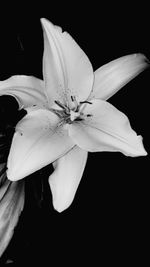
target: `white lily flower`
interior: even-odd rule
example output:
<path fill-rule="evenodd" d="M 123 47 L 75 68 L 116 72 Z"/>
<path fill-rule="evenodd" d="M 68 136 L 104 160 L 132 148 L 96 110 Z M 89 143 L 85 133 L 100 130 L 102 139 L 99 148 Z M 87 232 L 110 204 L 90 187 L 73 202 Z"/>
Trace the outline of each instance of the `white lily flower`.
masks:
<path fill-rule="evenodd" d="M 3 84 L 3 91 L 16 96 L 26 108 L 33 102 L 39 107 L 31 108 L 27 108 L 28 113 L 17 125 L 13 139 L 8 159 L 7 168 L 7 173 L 8 179 L 15 181 L 23 178 L 28 175 L 53 162 L 55 170 L 49 178 L 50 187 L 52 192 L 54 208 L 60 212 L 66 209 L 72 202 L 83 173 L 86 164 L 88 152 L 107 151 L 118 151 L 128 156 L 143 156 L 147 154 L 142 143 L 142 137 L 137 135 L 131 127 L 127 117 L 113 106 L 105 101 L 148 66 L 145 55 L 139 54 L 128 55 L 115 60 L 107 64 L 100 68 L 94 73 L 89 59 L 68 33 L 62 31 L 60 27 L 55 26 L 45 19 L 41 19 L 44 35 L 44 44 L 43 67 L 44 85 L 40 81 L 41 91 L 35 86 L 37 90 L 27 89 L 25 92 L 20 89 L 12 91 L 11 86 L 9 91 Z"/>

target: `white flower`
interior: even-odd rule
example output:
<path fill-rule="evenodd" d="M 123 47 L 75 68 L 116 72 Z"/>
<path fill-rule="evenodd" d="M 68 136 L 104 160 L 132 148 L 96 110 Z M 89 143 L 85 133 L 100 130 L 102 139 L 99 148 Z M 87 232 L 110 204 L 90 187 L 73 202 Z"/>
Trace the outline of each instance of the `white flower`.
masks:
<path fill-rule="evenodd" d="M 1 83 L 0 88 L 2 93 L 14 95 L 17 99 L 27 109 L 28 114 L 17 124 L 10 151 L 7 166 L 8 168 L 7 173 L 8 179 L 13 181 L 21 179 L 28 175 L 53 162 L 55 171 L 49 176 L 49 181 L 53 197 L 53 204 L 55 209 L 60 212 L 67 208 L 72 202 L 84 170 L 87 159 L 88 152 L 107 151 L 119 151 L 128 156 L 142 156 L 147 154 L 142 143 L 142 138 L 133 131 L 127 117 L 113 106 L 106 101 L 111 96 L 148 66 L 145 55 L 140 54 L 136 54 L 124 56 L 105 65 L 94 72 L 90 62 L 86 55 L 68 33 L 62 31 L 60 27 L 57 27 L 45 19 L 42 19 L 44 38 L 43 72 L 44 82 L 32 77 L 20 76 L 15 76 Z M 36 104 L 36 107 L 29 107 Z"/>

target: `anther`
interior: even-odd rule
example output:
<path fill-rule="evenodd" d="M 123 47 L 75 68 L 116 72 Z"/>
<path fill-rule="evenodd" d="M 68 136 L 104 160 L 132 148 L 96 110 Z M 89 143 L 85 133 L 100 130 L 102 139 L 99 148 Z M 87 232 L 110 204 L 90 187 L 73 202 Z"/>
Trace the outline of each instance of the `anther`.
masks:
<path fill-rule="evenodd" d="M 82 120 L 84 119 L 79 117 L 74 120 L 76 121 L 84 121 Z"/>
<path fill-rule="evenodd" d="M 60 102 L 55 100 L 54 102 L 60 107 L 63 109 L 66 109 L 64 107 Z"/>
<path fill-rule="evenodd" d="M 89 104 L 93 104 L 91 102 L 87 101 L 81 101 L 80 104 L 88 103 Z"/>

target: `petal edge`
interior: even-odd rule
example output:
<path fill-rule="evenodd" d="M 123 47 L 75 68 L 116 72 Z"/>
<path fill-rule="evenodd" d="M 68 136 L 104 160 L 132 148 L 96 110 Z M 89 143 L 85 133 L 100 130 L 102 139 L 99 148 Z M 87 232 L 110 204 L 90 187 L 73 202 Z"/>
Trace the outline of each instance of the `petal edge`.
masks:
<path fill-rule="evenodd" d="M 25 108 L 33 105 L 37 105 L 41 107 L 47 107 L 47 101 L 46 97 L 44 93 L 44 82 L 36 77 L 23 75 L 15 75 L 3 81 L 0 81 L 0 95 L 11 95 L 16 98 L 16 99 L 19 104 L 20 108 L 24 107 Z"/>

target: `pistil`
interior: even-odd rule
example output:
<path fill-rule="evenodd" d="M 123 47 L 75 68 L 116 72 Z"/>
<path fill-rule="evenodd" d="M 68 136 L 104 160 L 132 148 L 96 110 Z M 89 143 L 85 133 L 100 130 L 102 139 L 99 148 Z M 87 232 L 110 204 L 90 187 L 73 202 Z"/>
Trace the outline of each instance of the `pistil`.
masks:
<path fill-rule="evenodd" d="M 80 115 L 80 113 L 79 112 L 75 112 L 71 110 L 70 113 L 70 117 L 71 121 L 73 121 L 77 119 Z"/>

